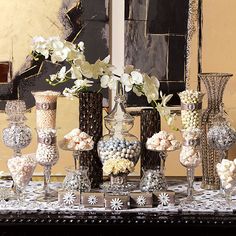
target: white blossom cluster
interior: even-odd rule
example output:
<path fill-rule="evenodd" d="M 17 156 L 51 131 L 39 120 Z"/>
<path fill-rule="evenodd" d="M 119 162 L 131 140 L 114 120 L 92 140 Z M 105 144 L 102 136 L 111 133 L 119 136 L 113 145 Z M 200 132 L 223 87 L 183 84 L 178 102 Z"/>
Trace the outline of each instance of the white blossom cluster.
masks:
<path fill-rule="evenodd" d="M 160 131 L 159 133 L 155 133 L 152 137 L 148 138 L 146 144 L 147 149 L 151 150 L 162 151 L 172 151 L 178 149 L 180 146 L 180 142 L 177 140 L 176 140 L 174 135 L 169 133 L 165 131 Z"/>
<path fill-rule="evenodd" d="M 233 161 L 225 159 L 224 158 L 221 162 L 216 165 L 216 169 L 221 182 L 222 186 L 225 190 L 228 190 L 234 187 L 236 183 L 236 159 Z"/>
<path fill-rule="evenodd" d="M 123 158 L 113 158 L 105 161 L 103 165 L 103 170 L 107 175 L 114 174 L 112 175 L 117 175 L 123 173 L 129 173 L 134 171 L 134 163 L 131 161 L 127 159 Z"/>
<path fill-rule="evenodd" d="M 64 143 L 65 147 L 71 150 L 77 150 L 84 151 L 93 149 L 94 143 L 94 142 L 91 136 L 86 133 L 81 131 L 79 128 L 72 129 L 69 133 L 64 136 L 63 145 Z"/>
<path fill-rule="evenodd" d="M 159 99 L 159 90 L 160 84 L 158 79 L 154 76 L 149 76 L 141 72 L 130 65 L 126 66 L 123 74 L 119 76 L 114 74 L 115 67 L 109 64 L 110 56 L 108 56 L 102 60 L 98 59 L 94 64 L 88 62 L 84 55 L 84 51 L 85 47 L 83 42 L 76 44 L 63 40 L 58 37 L 51 37 L 47 39 L 40 36 L 33 39 L 32 50 L 32 55 L 36 58 L 43 55 L 45 59 L 49 59 L 54 63 L 67 61 L 71 65 L 68 70 L 64 65 L 58 73 L 51 75 L 48 81 L 51 85 L 56 85 L 64 82 L 70 79 L 74 79 L 74 86 L 71 88 L 67 88 L 63 91 L 65 96 L 70 96 L 75 95 L 82 89 L 92 86 L 93 82 L 91 79 L 100 79 L 100 84 L 101 88 L 116 89 L 117 81 L 120 81 L 124 86 L 126 92 L 133 90 L 138 96 L 145 95 L 149 103 Z"/>
<path fill-rule="evenodd" d="M 56 74 L 52 74 L 47 80 L 48 83 L 54 86 L 65 82 L 71 79 L 74 81 L 74 85 L 70 88 L 64 88 L 63 95 L 71 98 L 74 96 L 78 96 L 79 91 L 86 91 L 93 85 L 94 81 L 99 79 L 101 89 L 103 88 L 116 89 L 118 81 L 122 84 L 126 92 L 133 91 L 138 96 L 144 95 L 147 99 L 148 103 L 151 103 L 164 118 L 170 126 L 175 118 L 166 107 L 167 102 L 171 99 L 172 95 L 165 96 L 160 92 L 159 94 L 160 83 L 157 77 L 142 73 L 131 65 L 127 65 L 124 69 L 124 73 L 120 75 L 114 74 L 115 67 L 109 63 L 110 61 L 110 56 L 108 56 L 102 60 L 98 59 L 95 63 L 89 63 L 84 56 L 85 47 L 83 41 L 76 44 L 69 42 L 58 37 L 49 37 L 48 39 L 38 36 L 33 39 L 32 48 L 32 54 L 35 60 L 37 60 L 43 56 L 44 58 L 52 61 L 52 63 L 68 62 L 69 66 L 63 66 Z M 161 101 L 158 104 L 157 101 Z"/>

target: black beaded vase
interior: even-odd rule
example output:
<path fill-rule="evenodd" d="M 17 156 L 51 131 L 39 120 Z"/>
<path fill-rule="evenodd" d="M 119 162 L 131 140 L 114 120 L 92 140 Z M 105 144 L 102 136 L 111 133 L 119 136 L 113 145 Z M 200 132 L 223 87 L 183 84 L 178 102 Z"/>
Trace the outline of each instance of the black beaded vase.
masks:
<path fill-rule="evenodd" d="M 146 144 L 147 138 L 151 137 L 154 133 L 156 133 L 160 131 L 160 116 L 158 112 L 155 109 L 151 108 L 146 108 L 148 109 L 143 109 L 141 110 L 140 129 L 140 136 L 142 146 L 141 147 L 141 169 L 140 167 L 141 172 L 140 174 L 142 177 L 142 169 L 146 170 L 149 169 L 153 169 L 153 170 L 157 169 L 160 165 L 160 161 L 159 152 L 157 152 L 151 151 L 146 149 Z"/>
<path fill-rule="evenodd" d="M 98 187 L 102 182 L 102 177 L 103 173 L 102 168 L 102 164 L 98 156 L 97 149 L 97 144 L 99 140 L 102 136 L 102 98 L 103 100 L 102 94 L 94 92 L 88 92 L 86 93 L 79 93 L 79 126 L 81 130 L 87 133 L 93 137 L 94 142 L 94 146 L 93 150 L 84 152 L 80 152 L 79 161 L 81 166 L 86 166 L 89 168 L 88 172 L 88 176 L 91 182 L 91 187 L 94 188 Z"/>

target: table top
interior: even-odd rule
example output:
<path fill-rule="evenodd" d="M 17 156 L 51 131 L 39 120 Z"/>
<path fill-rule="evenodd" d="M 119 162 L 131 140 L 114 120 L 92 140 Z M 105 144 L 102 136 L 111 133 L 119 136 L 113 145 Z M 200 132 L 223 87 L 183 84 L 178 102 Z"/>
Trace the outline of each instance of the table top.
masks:
<path fill-rule="evenodd" d="M 208 191 L 200 188 L 200 182 L 194 182 L 195 194 L 195 201 L 193 204 L 181 206 L 178 202 L 186 193 L 187 185 L 184 181 L 169 181 L 169 190 L 172 190 L 176 192 L 176 205 L 160 206 L 152 208 L 139 208 L 117 211 L 107 210 L 104 208 L 84 208 L 80 206 L 62 206 L 57 201 L 51 202 L 39 202 L 36 200 L 37 196 L 37 190 L 42 188 L 42 182 L 31 182 L 26 190 L 26 197 L 24 201 L 20 202 L 16 200 L 0 201 L 0 224 L 46 224 L 50 223 L 77 224 L 107 224 L 111 223 L 116 224 L 197 224 L 213 225 L 215 224 L 234 225 L 236 226 L 236 206 L 234 202 L 236 202 L 236 196 L 233 197 L 233 204 L 229 207 L 225 200 L 217 197 L 218 191 Z M 10 187 L 12 183 L 11 181 L 0 181 L 0 188 Z M 61 183 L 51 183 L 51 187 L 55 189 L 61 188 Z"/>

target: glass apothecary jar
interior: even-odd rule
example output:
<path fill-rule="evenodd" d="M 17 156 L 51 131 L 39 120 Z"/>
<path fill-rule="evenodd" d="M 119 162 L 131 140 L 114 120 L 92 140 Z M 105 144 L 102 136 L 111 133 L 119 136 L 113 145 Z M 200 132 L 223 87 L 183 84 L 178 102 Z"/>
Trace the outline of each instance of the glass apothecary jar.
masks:
<path fill-rule="evenodd" d="M 137 163 L 140 156 L 141 148 L 141 144 L 136 136 L 129 133 L 132 128 L 134 123 L 134 119 L 126 110 L 124 105 L 125 101 L 125 97 L 120 86 L 117 91 L 118 91 L 115 97 L 115 103 L 114 107 L 109 115 L 104 118 L 106 128 L 108 129 L 109 133 L 103 136 L 99 142 L 97 147 L 99 156 L 103 165 L 104 172 L 110 176 L 115 176 L 130 173 L 133 169 L 133 168 Z M 124 190 L 126 181 L 125 180 L 120 188 Z M 114 184 L 110 183 L 111 191 Z M 121 161 L 125 159 L 127 161 Z M 117 185 L 116 188 L 117 191 Z"/>
<path fill-rule="evenodd" d="M 3 136 L 2 136 L 4 144 L 8 147 L 14 150 L 14 155 L 12 156 L 21 156 L 21 150 L 29 145 L 32 139 L 32 135 L 31 130 L 25 123 L 27 119 L 24 114 L 26 111 L 26 106 L 24 101 L 22 100 L 10 100 L 12 101 L 7 101 L 5 109 L 6 114 L 8 115 L 8 119 L 7 119 L 9 123 L 8 127 L 3 129 Z"/>

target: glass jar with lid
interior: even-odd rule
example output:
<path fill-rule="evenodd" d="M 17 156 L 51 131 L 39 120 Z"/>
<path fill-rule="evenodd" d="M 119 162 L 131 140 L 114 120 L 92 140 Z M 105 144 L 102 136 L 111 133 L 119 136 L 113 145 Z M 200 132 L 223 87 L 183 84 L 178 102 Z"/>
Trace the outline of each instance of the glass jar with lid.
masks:
<path fill-rule="evenodd" d="M 32 139 L 32 135 L 31 130 L 25 123 L 27 119 L 24 114 L 26 111 L 26 106 L 24 101 L 22 100 L 10 100 L 6 102 L 5 111 L 8 116 L 8 119 L 9 123 L 8 127 L 3 129 L 3 141 L 6 146 L 14 150 L 14 155 L 12 156 L 21 156 L 21 150 L 29 145 Z"/>
<path fill-rule="evenodd" d="M 141 145 L 137 137 L 128 132 L 133 128 L 134 122 L 134 118 L 127 112 L 125 108 L 125 104 L 126 98 L 123 92 L 121 85 L 118 85 L 117 93 L 114 99 L 115 104 L 111 112 L 104 119 L 106 128 L 108 129 L 109 133 L 103 136 L 99 142 L 97 147 L 99 156 L 103 165 L 103 170 L 107 175 L 111 176 L 126 175 L 133 171 L 136 164 L 140 156 L 141 149 Z M 122 184 L 121 188 L 124 188 L 124 185 Z M 122 181 L 122 183 L 126 183 L 126 181 Z M 111 183 L 110 188 L 113 184 Z M 114 188 L 118 189 L 117 186 Z"/>

